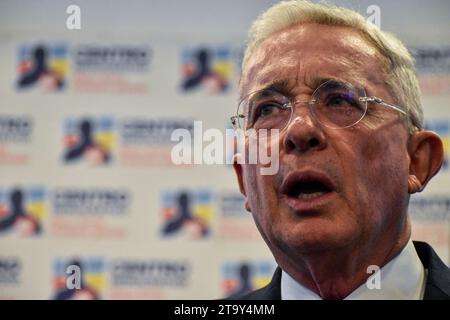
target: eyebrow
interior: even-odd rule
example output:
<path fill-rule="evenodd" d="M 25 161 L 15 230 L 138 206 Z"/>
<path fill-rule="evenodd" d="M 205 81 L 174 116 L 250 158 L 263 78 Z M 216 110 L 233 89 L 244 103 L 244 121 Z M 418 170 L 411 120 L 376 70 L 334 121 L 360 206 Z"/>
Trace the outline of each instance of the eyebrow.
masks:
<path fill-rule="evenodd" d="M 255 92 L 260 91 L 272 90 L 283 94 L 288 95 L 293 91 L 296 86 L 296 82 L 294 78 L 288 79 L 280 79 L 271 81 L 268 83 L 251 92 L 250 94 Z M 308 84 L 309 88 L 310 87 L 314 90 L 322 84 L 330 80 L 333 80 L 339 82 L 343 82 L 335 77 L 316 77 L 311 80 Z"/>
<path fill-rule="evenodd" d="M 295 83 L 293 83 L 292 79 L 277 79 L 279 80 L 274 80 L 263 86 L 256 91 L 271 90 L 276 91 L 282 93 L 290 93 L 295 87 Z"/>

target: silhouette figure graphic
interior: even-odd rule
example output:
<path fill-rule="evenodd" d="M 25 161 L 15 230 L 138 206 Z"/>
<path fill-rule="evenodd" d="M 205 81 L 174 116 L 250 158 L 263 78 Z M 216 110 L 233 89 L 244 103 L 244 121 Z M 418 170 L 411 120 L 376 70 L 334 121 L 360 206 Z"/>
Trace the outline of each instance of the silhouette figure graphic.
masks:
<path fill-rule="evenodd" d="M 241 263 L 238 268 L 239 284 L 237 288 L 232 292 L 230 296 L 239 296 L 247 293 L 255 289 L 251 283 L 251 267 L 250 265 L 246 263 Z"/>
<path fill-rule="evenodd" d="M 36 219 L 28 214 L 27 213 L 24 207 L 24 199 L 23 192 L 19 189 L 13 189 L 10 194 L 10 198 L 9 213 L 4 219 L 0 220 L 0 232 L 8 230 L 14 228 L 19 234 L 23 236 L 27 236 L 37 234 L 41 232 L 41 228 L 40 225 Z"/>
<path fill-rule="evenodd" d="M 163 234 L 170 235 L 179 231 L 184 227 L 191 226 L 194 237 L 205 237 L 209 231 L 207 225 L 197 218 L 192 216 L 190 205 L 190 198 L 188 192 L 180 192 L 177 199 L 177 214 L 172 220 L 167 223 L 163 229 Z"/>
<path fill-rule="evenodd" d="M 34 50 L 32 55 L 33 59 L 32 65 L 32 69 L 21 77 L 18 84 L 20 88 L 25 88 L 30 86 L 34 84 L 40 80 L 44 76 L 49 76 L 53 81 L 54 85 L 57 89 L 61 89 L 64 85 L 64 81 L 59 75 L 58 73 L 48 67 L 47 60 L 47 52 L 44 46 L 37 46 Z"/>
<path fill-rule="evenodd" d="M 79 139 L 78 143 L 66 152 L 64 159 L 69 162 L 80 158 L 88 152 L 95 152 L 99 155 L 101 163 L 106 163 L 110 160 L 110 156 L 108 151 L 102 146 L 94 141 L 93 137 L 93 133 L 91 121 L 87 120 L 82 120 L 79 125 Z"/>
<path fill-rule="evenodd" d="M 81 271 L 80 285 L 79 289 L 74 288 L 70 289 L 65 286 L 65 288 L 57 292 L 54 297 L 54 300 L 98 300 L 99 296 L 94 289 L 90 288 L 85 282 L 83 277 L 84 271 L 81 261 L 74 259 L 67 264 L 65 270 L 71 265 L 78 266 Z"/>
<path fill-rule="evenodd" d="M 220 92 L 224 91 L 227 87 L 227 83 L 225 79 L 219 73 L 211 71 L 210 64 L 210 56 L 208 50 L 204 48 L 199 49 L 195 55 L 196 68 L 193 73 L 184 80 L 181 87 L 185 90 L 189 90 L 193 89 L 206 82 L 211 82 L 215 90 L 216 91 Z"/>

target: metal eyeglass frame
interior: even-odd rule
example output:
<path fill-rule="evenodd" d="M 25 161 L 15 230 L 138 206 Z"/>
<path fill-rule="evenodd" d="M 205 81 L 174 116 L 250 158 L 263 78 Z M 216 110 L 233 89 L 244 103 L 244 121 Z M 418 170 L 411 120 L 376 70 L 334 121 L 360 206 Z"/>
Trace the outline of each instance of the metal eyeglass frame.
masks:
<path fill-rule="evenodd" d="M 378 97 L 374 96 L 367 96 L 363 97 L 359 97 L 359 101 L 367 103 L 371 102 L 383 105 L 399 112 L 404 115 L 407 115 L 407 113 L 401 106 L 389 103 Z M 241 113 L 241 114 L 237 113 L 236 115 L 230 117 L 232 125 L 235 130 L 241 129 L 239 123 L 239 118 L 245 119 L 245 115 Z M 355 125 L 361 121 L 364 117 L 366 113 L 367 109 L 366 109 L 362 117 L 356 122 L 350 125 L 342 127 L 335 127 L 324 124 L 325 126 L 330 127 L 336 129 L 343 129 L 351 127 Z M 297 102 L 293 102 L 289 108 L 292 108 L 291 115 L 285 126 L 280 130 L 284 130 L 290 123 L 292 119 L 293 111 L 293 107 Z M 316 92 L 321 86 L 330 81 L 336 81 L 331 79 L 322 84 L 313 91 L 312 98 Z M 238 106 L 250 95 L 254 93 L 265 89 L 260 89 L 248 95 L 240 101 Z M 310 102 L 314 102 L 314 98 Z"/>

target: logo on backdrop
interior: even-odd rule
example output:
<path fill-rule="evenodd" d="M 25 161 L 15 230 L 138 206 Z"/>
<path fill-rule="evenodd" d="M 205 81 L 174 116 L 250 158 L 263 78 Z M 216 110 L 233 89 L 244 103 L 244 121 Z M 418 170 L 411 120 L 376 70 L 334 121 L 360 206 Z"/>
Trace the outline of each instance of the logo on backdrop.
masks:
<path fill-rule="evenodd" d="M 53 270 L 53 284 L 54 294 L 51 299 L 58 300 L 93 300 L 100 299 L 104 291 L 106 284 L 105 264 L 102 258 L 98 257 L 89 257 L 84 259 L 74 258 L 70 259 L 62 258 L 55 259 Z M 79 283 L 75 286 L 71 286 L 71 277 L 75 274 L 72 274 L 71 270 L 77 270 L 79 273 Z"/>
<path fill-rule="evenodd" d="M 100 188 L 77 188 L 68 187 L 64 188 L 58 188 L 53 191 L 53 210 L 55 214 L 60 215 L 83 214 L 108 214 L 121 215 L 127 212 L 130 202 L 130 196 L 128 190 L 124 189 Z"/>
<path fill-rule="evenodd" d="M 444 160 L 442 166 L 442 170 L 447 170 L 449 167 L 450 144 L 450 121 L 447 119 L 443 120 L 439 119 L 434 119 L 430 120 L 427 120 L 425 124 L 425 129 L 434 131 L 439 134 L 443 142 L 444 150 Z"/>
<path fill-rule="evenodd" d="M 225 262 L 222 268 L 222 289 L 225 296 L 240 295 L 245 294 L 253 290 L 261 288 L 269 283 L 273 274 L 275 268 L 273 262 L 261 261 L 241 261 L 237 262 Z"/>
<path fill-rule="evenodd" d="M 29 163 L 30 159 L 30 154 L 29 145 L 32 139 L 34 123 L 32 118 L 28 116 L 10 115 L 0 115 L 0 164 L 5 165 L 25 165 Z"/>
<path fill-rule="evenodd" d="M 120 188 L 91 188 L 61 187 L 55 189 L 52 195 L 52 203 L 54 215 L 51 221 L 51 232 L 55 236 L 82 238 L 86 237 L 123 239 L 127 234 L 126 224 L 124 222 L 124 217 L 127 216 L 131 200 L 130 192 L 126 189 Z"/>
<path fill-rule="evenodd" d="M 143 73 L 149 70 L 149 59 L 151 55 L 151 50 L 146 46 L 118 45 L 80 45 L 75 48 L 74 57 L 74 67 L 75 71 L 85 72 L 88 71 L 97 71 L 132 72 L 136 72 Z"/>
<path fill-rule="evenodd" d="M 112 152 L 117 143 L 116 133 L 114 131 L 114 122 L 112 117 L 106 116 L 102 117 L 67 118 L 64 124 L 64 142 L 63 163 L 70 164 L 85 162 L 92 166 L 98 166 L 107 165 L 111 163 L 113 159 Z"/>
<path fill-rule="evenodd" d="M 211 94 L 220 94 L 226 92 L 230 87 L 231 83 L 231 79 L 236 73 L 236 58 L 231 48 L 226 46 L 198 46 L 196 47 L 189 47 L 182 50 L 181 83 L 181 90 L 185 92 L 195 91 L 200 89 L 205 90 Z"/>
<path fill-rule="evenodd" d="M 21 237 L 29 237 L 41 234 L 42 232 L 42 223 L 47 213 L 44 202 L 45 198 L 45 190 L 41 187 L 29 187 L 27 188 L 16 187 L 12 188 L 0 188 L 0 235 L 13 235 Z"/>
<path fill-rule="evenodd" d="M 67 165 L 78 164 L 86 164 L 90 166 L 105 166 L 113 163 L 128 167 L 163 166 L 174 166 L 171 156 L 172 149 L 175 144 L 171 139 L 172 131 L 179 129 L 183 129 L 193 133 L 194 119 L 174 118 L 127 118 L 119 119 L 108 116 L 86 117 L 69 117 L 64 123 L 64 148 L 62 156 L 63 163 Z"/>
<path fill-rule="evenodd" d="M 150 68 L 152 49 L 145 45 L 121 44 L 112 44 L 108 45 L 98 44 L 82 44 L 70 46 L 59 43 L 50 44 L 46 43 L 32 43 L 19 46 L 17 54 L 18 61 L 16 87 L 20 92 L 34 88 L 47 92 L 56 92 L 61 91 L 69 87 L 68 82 L 70 81 L 70 87 L 74 92 L 81 93 L 148 94 L 148 73 Z M 71 80 L 68 80 L 69 72 Z"/>
<path fill-rule="evenodd" d="M 236 191 L 229 191 L 223 190 L 218 195 L 218 206 L 217 229 L 217 238 L 225 240 L 243 240 L 247 241 L 252 240 L 256 240 L 260 241 L 261 237 L 255 225 L 251 215 L 248 211 L 245 210 L 245 200 L 241 193 Z"/>
<path fill-rule="evenodd" d="M 450 240 L 450 231 L 449 227 L 450 219 L 450 196 L 445 194 L 426 194 L 422 195 L 413 195 L 410 200 L 409 205 L 409 212 L 413 220 L 412 235 L 413 239 L 419 239 L 432 243 L 437 249 L 439 254 L 440 252 L 448 252 Z"/>
<path fill-rule="evenodd" d="M 67 46 L 63 44 L 43 44 L 38 43 L 34 44 L 21 45 L 18 50 L 18 77 L 16 85 L 18 90 L 27 90 L 36 87 L 45 92 L 55 92 L 63 90 L 66 86 L 66 79 L 69 67 L 67 56 Z"/>
<path fill-rule="evenodd" d="M 122 259 L 118 259 L 112 262 L 111 289 L 111 299 L 167 299 L 167 290 L 174 289 L 180 289 L 188 287 L 191 274 L 191 267 L 189 263 L 185 261 L 167 260 L 160 259 L 156 260 Z"/>
<path fill-rule="evenodd" d="M 20 277 L 22 270 L 22 264 L 19 258 L 15 257 L 0 257 L 0 285 L 16 285 L 20 283 Z"/>
<path fill-rule="evenodd" d="M 445 221 L 450 221 L 450 196 L 446 195 L 423 195 L 419 196 L 415 195 L 411 197 L 409 205 L 409 211 L 412 217 L 417 220 Z"/>
<path fill-rule="evenodd" d="M 120 139 L 120 147 L 118 153 L 119 163 L 126 166 L 173 166 L 171 159 L 171 149 L 175 143 L 171 139 L 172 132 L 177 129 L 185 129 L 192 133 L 193 131 L 194 122 L 192 119 L 174 118 L 157 118 L 153 119 L 137 118 L 128 118 L 120 121 L 119 127 Z"/>
<path fill-rule="evenodd" d="M 450 47 L 439 47 L 424 46 L 420 47 L 415 47 L 409 48 L 416 62 L 416 67 L 419 73 L 450 73 Z"/>
<path fill-rule="evenodd" d="M 416 62 L 416 67 L 422 92 L 425 96 L 444 95 L 450 94 L 450 46 L 444 46 L 440 47 L 436 46 L 417 46 L 409 48 Z"/>
<path fill-rule="evenodd" d="M 214 209 L 212 204 L 213 198 L 212 193 L 207 189 L 197 189 L 195 190 L 164 191 L 161 196 L 161 207 L 162 225 L 161 232 L 164 238 L 180 237 L 190 239 L 203 239 L 209 237 L 211 233 L 211 223 L 215 215 Z"/>
<path fill-rule="evenodd" d="M 75 91 L 85 93 L 143 94 L 148 93 L 148 75 L 152 54 L 152 50 L 148 46 L 142 45 L 81 45 L 74 48 L 74 87 Z"/>

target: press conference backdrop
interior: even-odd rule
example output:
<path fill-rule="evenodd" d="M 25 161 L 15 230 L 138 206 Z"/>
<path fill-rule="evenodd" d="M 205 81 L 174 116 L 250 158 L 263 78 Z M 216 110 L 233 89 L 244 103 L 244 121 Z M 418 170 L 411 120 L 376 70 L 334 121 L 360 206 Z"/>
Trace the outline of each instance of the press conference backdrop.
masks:
<path fill-rule="evenodd" d="M 66 286 L 69 265 L 80 266 L 84 291 L 76 298 L 124 299 L 177 299 L 218 298 L 261 286 L 268 282 L 275 267 L 274 261 L 246 211 L 230 165 L 174 165 L 169 155 L 175 143 L 170 140 L 172 131 L 180 127 L 194 133 L 194 121 L 201 120 L 203 128 L 230 129 L 229 118 L 236 108 L 237 85 L 246 34 L 253 18 L 276 1 L 205 1 L 2 1 L 0 8 L 0 299 L 57 299 L 72 298 Z M 446 263 L 450 263 L 450 176 L 449 169 L 450 107 L 450 2 L 446 1 L 340 1 L 335 3 L 354 8 L 368 18 L 368 7 L 375 4 L 380 10 L 379 21 L 382 29 L 396 33 L 404 40 L 416 58 L 428 128 L 440 134 L 445 144 L 445 162 L 442 170 L 424 192 L 412 198 L 410 209 L 413 219 L 413 238 L 427 241 L 435 247 Z M 66 29 L 67 6 L 77 4 L 81 10 L 81 30 Z M 189 223 L 181 223 L 176 219 L 181 215 L 192 217 Z"/>

